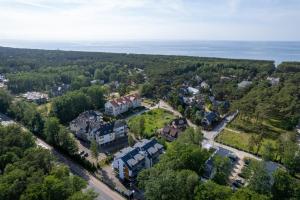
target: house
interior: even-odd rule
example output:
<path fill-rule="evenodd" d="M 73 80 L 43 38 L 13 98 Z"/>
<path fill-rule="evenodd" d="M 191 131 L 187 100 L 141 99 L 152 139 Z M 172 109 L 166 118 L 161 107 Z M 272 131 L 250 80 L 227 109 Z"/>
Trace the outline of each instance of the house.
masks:
<path fill-rule="evenodd" d="M 90 141 L 94 140 L 100 145 L 102 145 L 107 144 L 127 135 L 127 126 L 125 121 L 123 120 L 118 120 L 111 122 L 106 122 L 103 120 L 102 113 L 95 111 L 89 110 L 91 111 L 86 111 L 80 114 L 77 118 L 70 122 L 70 129 L 76 136 L 76 137 L 81 139 L 85 141 Z"/>
<path fill-rule="evenodd" d="M 70 122 L 69 127 L 70 129 L 76 136 L 77 137 L 85 141 L 89 141 L 87 135 L 88 133 L 99 125 L 105 123 L 103 119 L 102 113 L 97 111 L 91 110 L 81 113 L 76 119 L 75 119 Z"/>
<path fill-rule="evenodd" d="M 225 158 L 227 157 L 228 158 L 231 160 L 232 164 L 238 159 L 236 155 L 232 152 L 228 150 L 221 147 L 218 147 L 210 157 L 205 163 L 203 178 L 208 179 L 212 179 L 214 176 L 216 172 L 216 170 L 214 166 L 214 158 L 215 156 L 219 156 Z"/>
<path fill-rule="evenodd" d="M 53 97 L 60 96 L 67 92 L 70 88 L 70 84 L 60 84 L 62 85 L 52 87 L 50 91 L 50 95 Z"/>
<path fill-rule="evenodd" d="M 278 85 L 280 81 L 280 78 L 271 77 L 267 77 L 267 79 L 270 83 L 272 86 Z"/>
<path fill-rule="evenodd" d="M 213 126 L 215 123 L 219 121 L 219 115 L 215 112 L 206 112 L 204 115 L 204 117 L 201 122 L 201 126 L 202 125 L 204 129 L 210 130 Z"/>
<path fill-rule="evenodd" d="M 154 139 L 149 140 L 147 139 L 143 139 L 132 147 L 128 147 L 123 149 L 119 152 L 114 155 L 114 160 L 112 166 L 116 173 L 119 178 L 124 181 L 134 181 L 140 171 L 143 169 L 152 167 L 159 160 L 159 156 L 163 153 L 163 146 Z"/>
<path fill-rule="evenodd" d="M 29 101 L 34 102 L 38 104 L 46 103 L 45 102 L 49 100 L 48 94 L 43 93 L 39 92 L 27 92 L 23 94 L 22 97 Z"/>
<path fill-rule="evenodd" d="M 187 89 L 190 94 L 195 95 L 199 93 L 199 90 L 197 88 L 189 87 Z"/>
<path fill-rule="evenodd" d="M 99 125 L 90 131 L 87 136 L 90 141 L 94 139 L 99 145 L 102 145 L 110 143 L 116 140 L 125 136 L 126 136 L 127 132 L 127 126 L 125 121 L 123 120 L 117 120 L 112 122 L 101 124 Z"/>
<path fill-rule="evenodd" d="M 125 112 L 133 108 L 140 107 L 141 105 L 141 99 L 138 94 L 134 94 L 126 96 L 111 100 L 105 103 L 105 113 L 109 115 L 116 116 Z"/>
<path fill-rule="evenodd" d="M 182 133 L 186 128 L 188 126 L 187 121 L 185 118 L 177 118 L 172 121 L 162 129 L 161 134 L 164 137 L 169 141 L 173 141 L 179 137 L 180 133 Z"/>
<path fill-rule="evenodd" d="M 246 80 L 243 81 L 239 83 L 238 84 L 238 88 L 241 89 L 248 87 L 252 84 L 252 81 L 244 81 Z"/>
<path fill-rule="evenodd" d="M 7 84 L 8 83 L 8 79 L 6 79 L 4 74 L 0 74 L 0 83 Z"/>
<path fill-rule="evenodd" d="M 205 89 L 209 89 L 210 86 L 204 81 L 203 82 L 202 81 L 200 85 L 201 87 L 201 88 Z"/>

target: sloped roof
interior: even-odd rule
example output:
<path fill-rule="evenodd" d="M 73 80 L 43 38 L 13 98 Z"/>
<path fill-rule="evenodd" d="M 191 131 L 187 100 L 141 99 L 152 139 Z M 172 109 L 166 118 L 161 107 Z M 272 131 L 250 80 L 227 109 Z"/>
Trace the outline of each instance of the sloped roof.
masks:
<path fill-rule="evenodd" d="M 126 104 L 131 103 L 135 100 L 139 98 L 139 95 L 137 94 L 132 94 L 130 95 L 129 95 L 115 99 L 114 99 L 110 101 L 109 101 L 114 107 L 118 107 L 118 106 Z"/>

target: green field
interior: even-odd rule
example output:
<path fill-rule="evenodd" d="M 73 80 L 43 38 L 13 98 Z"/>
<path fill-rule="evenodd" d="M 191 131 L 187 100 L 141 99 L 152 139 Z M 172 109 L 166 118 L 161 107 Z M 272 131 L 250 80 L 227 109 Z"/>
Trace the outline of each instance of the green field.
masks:
<path fill-rule="evenodd" d="M 154 136 L 156 130 L 162 128 L 173 119 L 175 119 L 175 116 L 171 113 L 163 109 L 157 108 L 159 109 L 154 109 L 132 118 L 128 121 L 128 124 L 130 131 L 137 135 L 139 134 L 139 124 L 141 119 L 143 118 L 144 120 L 144 130 L 142 134 L 143 137 L 149 138 L 153 136 Z"/>
<path fill-rule="evenodd" d="M 228 128 L 242 132 L 253 134 L 251 133 L 260 134 L 263 132 L 266 138 L 276 139 L 282 134 L 287 133 L 291 133 L 275 125 L 279 124 L 278 123 L 278 121 L 274 119 L 265 120 L 261 123 L 262 122 L 257 122 L 253 119 L 242 120 L 240 117 L 238 117 L 228 125 Z"/>
<path fill-rule="evenodd" d="M 249 143 L 250 138 L 253 133 L 246 133 L 242 132 L 238 133 L 239 132 L 234 132 L 228 129 L 226 129 L 221 132 L 221 134 L 217 137 L 216 141 L 233 147 L 239 149 L 249 152 L 256 154 L 257 150 L 258 147 L 255 145 L 254 144 L 251 150 Z M 263 138 L 261 145 L 262 146 L 267 143 L 272 143 L 270 144 L 275 145 L 275 140 L 267 138 Z M 263 148 L 260 148 L 258 152 L 258 155 L 262 155 Z"/>

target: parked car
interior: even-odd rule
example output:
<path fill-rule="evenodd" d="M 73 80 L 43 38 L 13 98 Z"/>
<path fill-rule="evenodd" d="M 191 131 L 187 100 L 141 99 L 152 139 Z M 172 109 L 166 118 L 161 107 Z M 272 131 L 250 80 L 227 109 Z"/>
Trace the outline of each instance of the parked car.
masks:
<path fill-rule="evenodd" d="M 86 153 L 85 152 L 84 157 L 88 157 L 89 155 L 90 154 Z"/>
<path fill-rule="evenodd" d="M 244 181 L 243 181 L 239 179 L 235 180 L 232 184 L 234 187 L 239 188 L 243 186 L 244 185 Z"/>
<path fill-rule="evenodd" d="M 237 156 L 233 154 L 229 154 L 228 157 L 232 162 L 234 162 L 238 161 L 238 157 Z"/>
<path fill-rule="evenodd" d="M 79 155 L 83 155 L 85 152 L 86 151 L 80 151 Z"/>

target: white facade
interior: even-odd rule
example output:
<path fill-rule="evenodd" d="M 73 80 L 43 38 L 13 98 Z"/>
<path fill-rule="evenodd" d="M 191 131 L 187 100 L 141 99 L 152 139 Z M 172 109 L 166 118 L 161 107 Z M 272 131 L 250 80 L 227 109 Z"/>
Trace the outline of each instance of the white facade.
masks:
<path fill-rule="evenodd" d="M 118 175 L 120 179 L 124 180 L 125 179 L 130 181 L 135 179 L 134 178 L 138 175 L 139 171 L 145 168 L 149 168 L 153 166 L 158 160 L 159 156 L 163 151 L 163 146 L 156 141 L 155 139 L 149 140 L 143 139 L 143 140 L 135 144 L 134 147 L 128 147 L 123 149 L 115 155 L 114 160 L 112 164 L 112 166 Z"/>
<path fill-rule="evenodd" d="M 116 99 L 109 101 L 105 103 L 105 113 L 114 116 L 116 116 L 120 114 L 128 111 L 129 109 L 134 108 L 141 106 L 141 101 L 140 97 L 136 94 L 134 95 L 130 95 L 126 96 Z"/>

